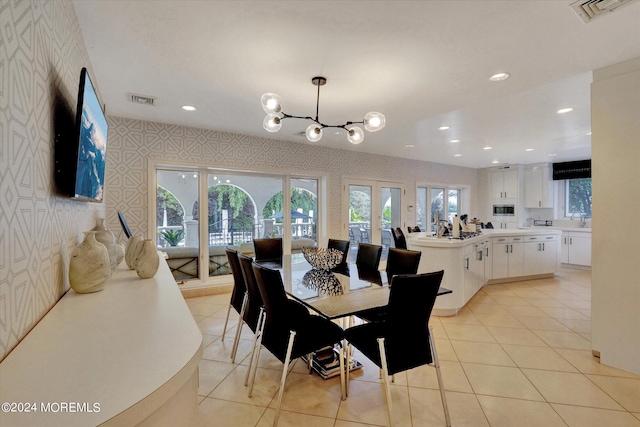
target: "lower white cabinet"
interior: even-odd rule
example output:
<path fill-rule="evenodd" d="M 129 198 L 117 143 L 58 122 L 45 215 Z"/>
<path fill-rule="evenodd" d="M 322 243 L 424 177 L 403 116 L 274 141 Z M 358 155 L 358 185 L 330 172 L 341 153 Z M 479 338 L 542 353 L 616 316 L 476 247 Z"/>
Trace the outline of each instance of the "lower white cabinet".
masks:
<path fill-rule="evenodd" d="M 561 254 L 560 259 L 562 263 L 586 266 L 591 266 L 591 233 L 587 232 L 574 232 L 568 231 L 562 233 L 562 237 Z"/>
<path fill-rule="evenodd" d="M 524 263 L 523 268 L 525 276 L 550 273 L 556 272 L 557 258 L 557 241 L 555 236 L 542 235 L 536 236 L 526 236 L 524 244 Z"/>
<path fill-rule="evenodd" d="M 524 275 L 524 268 L 523 263 L 524 259 L 523 250 L 523 237 L 498 237 L 493 239 L 492 250 L 493 248 L 492 272 L 493 278 L 504 278 L 515 277 Z"/>

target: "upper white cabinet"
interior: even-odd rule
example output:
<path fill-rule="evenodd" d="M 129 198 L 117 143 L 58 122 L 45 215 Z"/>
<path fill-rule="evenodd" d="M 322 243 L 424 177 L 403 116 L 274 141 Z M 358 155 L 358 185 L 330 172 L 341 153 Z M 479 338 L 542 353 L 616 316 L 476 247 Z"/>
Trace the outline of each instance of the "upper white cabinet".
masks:
<path fill-rule="evenodd" d="M 524 169 L 524 208 L 553 208 L 553 194 L 551 176 L 551 169 L 548 164 L 543 165 L 529 166 Z"/>
<path fill-rule="evenodd" d="M 496 170 L 491 172 L 491 196 L 493 200 L 500 199 L 518 199 L 518 188 L 519 186 L 518 169 L 505 169 L 503 170 Z"/>

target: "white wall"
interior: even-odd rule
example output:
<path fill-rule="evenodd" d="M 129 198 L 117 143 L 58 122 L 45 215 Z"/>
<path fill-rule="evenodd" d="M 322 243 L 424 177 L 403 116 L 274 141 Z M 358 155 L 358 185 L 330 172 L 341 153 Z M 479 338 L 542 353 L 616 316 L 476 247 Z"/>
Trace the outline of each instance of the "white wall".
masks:
<path fill-rule="evenodd" d="M 640 57 L 633 60 L 594 71 L 592 89 L 592 182 L 593 194 L 592 295 L 592 348 L 600 353 L 602 363 L 640 375 L 640 277 L 638 265 L 640 238 L 640 229 L 637 225 L 640 206 Z"/>

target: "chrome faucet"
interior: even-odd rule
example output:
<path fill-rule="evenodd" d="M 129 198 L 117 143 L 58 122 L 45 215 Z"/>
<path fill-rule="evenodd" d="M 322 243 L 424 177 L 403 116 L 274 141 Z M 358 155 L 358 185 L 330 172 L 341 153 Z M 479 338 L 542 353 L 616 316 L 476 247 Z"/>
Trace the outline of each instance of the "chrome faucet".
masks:
<path fill-rule="evenodd" d="M 580 215 L 580 227 L 583 228 L 586 226 L 586 216 L 585 214 L 581 212 Z"/>

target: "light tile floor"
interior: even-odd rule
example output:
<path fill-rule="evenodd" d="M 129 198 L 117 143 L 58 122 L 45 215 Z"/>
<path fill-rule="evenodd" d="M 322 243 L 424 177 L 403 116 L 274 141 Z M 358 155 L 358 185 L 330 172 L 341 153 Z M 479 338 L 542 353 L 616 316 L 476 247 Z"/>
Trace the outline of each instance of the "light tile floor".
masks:
<path fill-rule="evenodd" d="M 453 426 L 489 427 L 640 427 L 640 377 L 601 364 L 590 353 L 590 299 L 591 273 L 583 270 L 561 269 L 555 278 L 486 286 L 454 317 L 432 317 L 431 322 L 442 367 L 447 399 Z M 264 427 L 271 426 L 282 364 L 266 351 L 262 352 L 253 395 L 250 399 L 243 385 L 252 338 L 251 332 L 244 328 L 235 366 L 229 359 L 238 316 L 233 310 L 225 341 L 220 340 L 230 294 L 186 299 L 204 337 L 204 356 L 200 365 L 199 416 L 196 426 Z M 303 362 L 297 362 L 288 378 L 279 425 L 283 427 L 356 427 L 389 426 L 383 389 L 376 366 L 356 353 L 364 368 L 352 374 L 349 399 L 341 402 L 339 379 L 322 380 L 318 375 L 308 375 Z M 398 375 L 392 388 L 396 425 L 417 427 L 444 426 L 444 419 L 434 368 L 425 366 Z"/>

